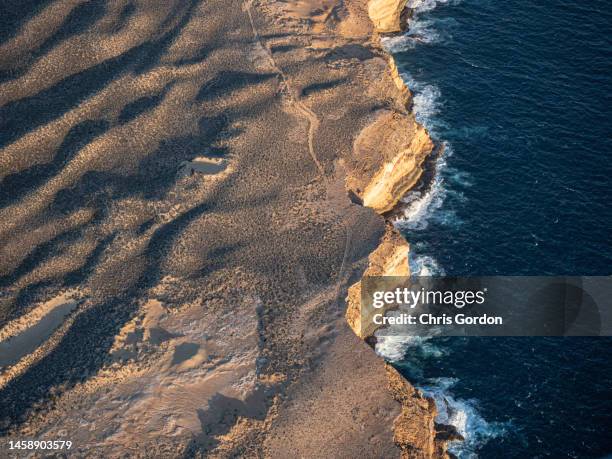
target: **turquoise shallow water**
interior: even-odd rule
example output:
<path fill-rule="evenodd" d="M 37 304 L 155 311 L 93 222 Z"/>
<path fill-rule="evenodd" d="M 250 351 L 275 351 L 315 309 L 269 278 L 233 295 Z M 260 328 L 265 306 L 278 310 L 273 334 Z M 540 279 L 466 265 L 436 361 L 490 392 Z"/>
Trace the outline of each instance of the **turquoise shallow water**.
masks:
<path fill-rule="evenodd" d="M 414 111 L 436 140 L 446 145 L 431 182 L 406 196 L 407 211 L 399 226 L 412 245 L 411 268 L 423 274 L 484 275 L 609 275 L 612 258 L 612 141 L 610 117 L 610 59 L 612 55 L 612 5 L 607 2 L 525 1 L 410 1 L 417 9 L 408 34 L 384 40 L 414 94 Z M 460 456 L 501 457 L 602 457 L 612 453 L 612 339 L 557 338 L 467 339 L 448 338 L 406 343 L 384 351 L 396 358 L 402 371 L 437 398 L 442 417 L 458 426 L 467 436 L 466 443 L 452 447 Z"/>

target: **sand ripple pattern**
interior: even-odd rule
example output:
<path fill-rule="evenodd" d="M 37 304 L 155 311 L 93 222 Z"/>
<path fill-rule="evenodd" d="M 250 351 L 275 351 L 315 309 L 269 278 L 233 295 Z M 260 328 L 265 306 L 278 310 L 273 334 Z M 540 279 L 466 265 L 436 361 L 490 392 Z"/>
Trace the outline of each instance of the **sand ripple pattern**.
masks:
<path fill-rule="evenodd" d="M 232 183 L 238 160 L 229 154 L 233 145 L 248 143 L 249 123 L 278 96 L 280 85 L 274 70 L 259 69 L 244 55 L 253 45 L 253 36 L 243 12 L 228 20 L 214 10 L 233 5 L 191 0 L 59 0 L 13 2 L 0 22 L 0 327 L 6 337 L 15 322 L 27 331 L 27 317 L 38 317 L 30 327 L 53 323 L 55 328 L 37 333 L 49 340 L 18 364 L 0 367 L 0 432 L 6 432 L 31 417 L 31 408 L 55 386 L 70 387 L 98 370 L 121 330 L 135 315 L 152 289 L 175 299 L 193 295 L 198 283 L 185 281 L 166 288 L 168 277 L 182 278 L 214 272 L 213 259 L 220 263 L 241 245 L 240 236 L 227 234 L 227 216 L 212 216 L 227 204 L 257 210 L 257 202 L 264 202 L 256 189 L 250 194 Z M 42 322 L 37 311 L 61 292 L 72 292 L 76 307 L 66 309 L 66 321 L 59 326 L 50 320 Z M 210 218 L 207 238 L 192 229 Z"/>

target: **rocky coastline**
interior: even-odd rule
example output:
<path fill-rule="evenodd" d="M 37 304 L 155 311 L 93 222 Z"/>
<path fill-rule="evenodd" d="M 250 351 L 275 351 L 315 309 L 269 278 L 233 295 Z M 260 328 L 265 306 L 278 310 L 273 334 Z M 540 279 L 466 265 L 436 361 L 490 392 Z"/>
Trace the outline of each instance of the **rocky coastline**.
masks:
<path fill-rule="evenodd" d="M 388 220 L 405 192 L 417 183 L 435 145 L 410 111 L 411 95 L 379 40 L 379 34 L 400 31 L 408 15 L 404 2 L 381 0 L 315 0 L 287 2 L 273 0 L 143 1 L 132 7 L 119 1 L 93 12 L 88 4 L 56 0 L 35 13 L 27 12 L 0 48 L 1 95 L 0 177 L 5 205 L 0 211 L 0 337 L 28 337 L 29 355 L 15 355 L 0 372 L 0 437 L 54 439 L 70 436 L 77 457 L 390 457 L 447 458 L 446 443 L 459 437 L 448 427 L 435 424 L 436 406 L 378 356 L 366 342 L 375 330 L 359 333 L 359 279 L 364 275 L 408 275 L 408 244 Z"/>
<path fill-rule="evenodd" d="M 384 156 L 387 148 L 398 153 L 391 161 L 385 162 L 367 184 L 361 196 L 363 205 L 371 208 L 383 216 L 397 208 L 400 200 L 422 177 L 425 159 L 434 152 L 434 145 L 425 128 L 409 117 L 393 115 L 379 119 L 380 124 L 368 127 L 381 136 L 375 141 Z M 402 406 L 401 413 L 394 421 L 394 442 L 402 449 L 401 458 L 440 458 L 452 456 L 446 450 L 448 441 L 462 440 L 461 436 L 452 426 L 436 424 L 435 419 L 437 412 L 434 400 L 424 396 L 389 365 L 386 366 L 389 388 L 394 397 Z M 368 266 L 362 276 L 410 276 L 408 258 L 409 244 L 395 228 L 391 221 L 387 221 L 385 234 L 380 244 L 368 258 Z M 407 26 L 406 17 L 412 14 L 406 7 L 406 0 L 369 0 L 368 13 L 374 27 L 375 35 L 404 32 Z M 348 289 L 346 319 L 356 335 L 373 345 L 376 328 L 372 320 L 366 320 L 367 326 L 362 326 L 361 307 L 361 285 L 358 281 Z M 388 55 L 389 72 L 399 92 L 399 98 L 409 109 L 411 96 L 410 91 L 400 77 L 393 57 Z M 409 130 L 412 126 L 412 139 L 408 147 L 396 145 L 389 147 L 386 142 L 398 130 Z M 355 144 L 355 151 L 359 153 L 360 143 L 358 138 Z M 359 134 L 370 138 L 366 128 Z"/>

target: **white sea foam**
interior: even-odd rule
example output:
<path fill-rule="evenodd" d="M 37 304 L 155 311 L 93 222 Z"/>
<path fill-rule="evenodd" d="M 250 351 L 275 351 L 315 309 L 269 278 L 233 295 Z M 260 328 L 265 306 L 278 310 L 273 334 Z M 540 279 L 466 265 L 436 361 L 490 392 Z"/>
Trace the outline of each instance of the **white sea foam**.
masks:
<path fill-rule="evenodd" d="M 423 392 L 435 400 L 438 413 L 435 421 L 444 424 L 453 425 L 464 438 L 462 442 L 454 442 L 449 445 L 449 451 L 461 458 L 475 458 L 477 449 L 491 439 L 503 435 L 507 428 L 507 424 L 487 422 L 479 413 L 476 401 L 459 399 L 452 395 L 451 388 L 459 381 L 455 378 L 437 378 L 430 380 L 430 384 L 419 387 Z"/>
<path fill-rule="evenodd" d="M 410 49 L 414 48 L 416 44 L 412 38 L 408 35 L 400 35 L 396 36 L 381 37 L 381 42 L 385 50 L 391 54 L 409 50 Z"/>
<path fill-rule="evenodd" d="M 413 10 L 413 15 L 408 21 L 407 33 L 401 35 L 391 36 L 382 38 L 382 43 L 386 50 L 392 53 L 403 52 L 414 48 L 419 44 L 429 44 L 438 42 L 443 40 L 444 35 L 439 31 L 441 30 L 439 26 L 440 20 L 425 19 L 421 17 L 422 13 L 428 12 L 443 4 L 457 4 L 460 0 L 408 0 L 407 7 Z"/>
<path fill-rule="evenodd" d="M 388 361 L 395 362 L 402 361 L 406 355 L 408 351 L 423 358 L 438 358 L 445 354 L 444 350 L 430 342 L 432 337 L 428 336 L 406 336 L 401 326 L 391 326 L 380 333 L 376 333 L 377 342 L 375 348 L 377 353 Z M 387 315 L 392 316 L 400 312 L 392 312 Z"/>
<path fill-rule="evenodd" d="M 426 255 L 414 255 L 410 257 L 409 263 L 410 267 L 410 271 L 413 276 L 444 276 L 445 274 L 444 270 L 439 265 L 433 257 Z"/>
<path fill-rule="evenodd" d="M 410 19 L 407 32 L 402 35 L 383 37 L 381 41 L 384 47 L 388 52 L 395 53 L 407 51 L 414 48 L 419 44 L 431 44 L 439 41 L 441 37 L 435 26 L 435 21 L 415 19 Z"/>
<path fill-rule="evenodd" d="M 445 158 L 441 156 L 436 162 L 435 169 L 435 174 L 429 187 L 424 190 L 414 190 L 407 193 L 401 200 L 405 205 L 403 212 L 403 216 L 398 218 L 395 223 L 400 229 L 419 230 L 426 229 L 434 212 L 442 207 L 445 198 L 447 194 L 441 170 L 446 164 Z"/>
<path fill-rule="evenodd" d="M 435 131 L 435 127 L 439 126 L 439 121 L 436 122 L 435 116 L 439 114 L 441 105 L 440 98 L 440 91 L 435 85 L 425 85 L 414 94 L 413 101 L 413 109 L 416 119 L 430 131 Z"/>
<path fill-rule="evenodd" d="M 450 4 L 455 5 L 461 2 L 458 0 L 408 0 L 407 7 L 413 9 L 417 14 L 420 13 L 430 11 L 434 9 L 439 5 Z"/>
<path fill-rule="evenodd" d="M 419 337 L 410 337 L 394 335 L 386 335 L 384 336 L 377 336 L 377 340 L 375 349 L 378 354 L 387 360 L 393 362 L 401 361 L 404 357 L 408 348 L 411 347 L 411 341 Z"/>
<path fill-rule="evenodd" d="M 452 210 L 444 209 L 445 200 L 450 196 L 461 201 L 462 193 L 453 188 L 471 186 L 470 174 L 449 168 L 447 160 L 453 153 L 452 146 L 445 142 L 440 154 L 435 160 L 433 176 L 427 188 L 414 190 L 405 195 L 402 200 L 406 205 L 404 215 L 394 222 L 399 228 L 411 231 L 422 231 L 433 221 L 437 224 L 461 224 Z M 465 440 L 451 443 L 448 450 L 460 458 L 476 458 L 478 448 L 490 439 L 503 435 L 506 425 L 487 422 L 479 412 L 475 401 L 455 398 L 450 390 L 459 381 L 452 378 L 438 378 L 419 388 L 435 400 L 438 411 L 436 422 L 453 425 Z M 376 352 L 388 360 L 402 363 L 416 378 L 424 378 L 419 364 L 419 360 L 439 357 L 448 351 L 431 343 L 431 337 L 403 336 L 401 329 L 392 326 L 377 334 Z M 444 36 L 439 29 L 443 21 L 421 17 L 422 13 L 430 11 L 442 4 L 457 4 L 460 0 L 409 0 L 407 6 L 413 9 L 414 15 L 409 21 L 409 31 L 401 36 L 383 38 L 383 44 L 389 52 L 396 53 L 409 50 L 421 43 L 429 44 L 440 41 Z M 442 94 L 437 86 L 417 81 L 409 73 L 401 73 L 402 78 L 413 93 L 413 111 L 418 122 L 425 126 L 433 137 L 439 139 L 445 126 L 438 116 L 443 106 Z M 424 248 L 416 244 L 411 250 L 409 264 L 413 276 L 444 276 L 444 272 L 433 257 L 422 253 Z M 453 190 L 449 190 L 445 185 L 452 185 Z M 413 358 L 406 359 L 407 354 Z"/>
<path fill-rule="evenodd" d="M 423 83 L 414 79 L 410 73 L 401 71 L 400 76 L 413 93 L 413 97 L 412 101 L 413 107 L 413 111 L 418 122 L 422 124 L 431 132 L 435 133 L 436 128 L 442 126 L 436 116 L 440 113 L 442 105 L 441 93 L 438 87 L 432 84 Z"/>

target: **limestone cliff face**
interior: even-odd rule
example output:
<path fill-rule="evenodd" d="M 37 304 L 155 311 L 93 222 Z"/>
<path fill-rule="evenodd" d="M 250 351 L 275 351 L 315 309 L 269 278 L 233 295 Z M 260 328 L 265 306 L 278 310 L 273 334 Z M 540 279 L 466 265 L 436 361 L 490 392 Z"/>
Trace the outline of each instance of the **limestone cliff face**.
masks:
<path fill-rule="evenodd" d="M 392 209 L 406 192 L 416 184 L 422 173 L 422 164 L 433 148 L 433 144 L 425 129 L 418 124 L 410 143 L 399 151 L 393 158 L 382 165 L 364 191 L 363 196 L 363 202 L 365 206 L 373 208 L 379 213 L 384 213 Z"/>
<path fill-rule="evenodd" d="M 368 266 L 363 276 L 405 276 L 409 275 L 408 261 L 408 255 L 409 247 L 407 242 L 391 224 L 387 224 L 385 234 L 380 244 L 375 251 L 371 253 L 368 259 Z M 364 340 L 373 335 L 377 328 L 373 322 L 372 317 L 362 317 L 361 312 L 361 282 L 359 281 L 350 287 L 348 291 L 346 317 L 347 321 L 355 333 Z"/>
<path fill-rule="evenodd" d="M 387 33 L 400 32 L 404 26 L 402 23 L 402 13 L 406 7 L 407 0 L 371 0 L 368 5 L 368 14 L 374 25 L 376 31 L 382 33 Z"/>
<path fill-rule="evenodd" d="M 394 421 L 394 441 L 402 450 L 401 459 L 418 459 L 441 458 L 450 457 L 446 451 L 446 444 L 450 441 L 464 439 L 452 426 L 440 425 L 435 422 L 437 410 L 433 399 L 426 397 L 418 390 L 411 385 L 391 366 L 386 366 L 389 389 L 393 396 L 401 405 L 401 413 Z"/>
<path fill-rule="evenodd" d="M 402 96 L 404 105 L 408 105 L 407 104 L 411 95 L 409 89 L 405 84 L 399 73 L 397 66 L 393 57 L 389 55 L 388 60 L 388 64 L 391 77 L 397 88 Z"/>
<path fill-rule="evenodd" d="M 416 122 L 413 115 L 400 110 L 381 110 L 374 114 L 369 125 L 362 130 L 354 143 L 353 149 L 354 157 L 345 183 L 349 192 L 361 199 L 363 205 L 371 208 L 379 214 L 384 214 L 396 207 L 403 195 L 413 187 L 422 175 L 424 161 L 433 149 L 434 145 L 425 128 Z M 386 365 L 387 377 L 390 393 L 401 404 L 401 412 L 394 422 L 394 442 L 401 450 L 401 459 L 420 459 L 449 458 L 447 451 L 447 442 L 463 439 L 453 426 L 436 424 L 435 419 L 437 412 L 434 400 L 424 395 L 407 381 L 391 365 Z M 391 223 L 387 222 L 385 233 L 378 247 L 370 255 L 364 276 L 406 276 L 410 274 L 408 262 L 409 244 Z M 407 0 L 370 0 L 368 7 L 369 16 L 378 32 L 396 32 L 402 30 L 402 14 Z M 378 327 L 369 316 L 362 316 L 361 305 L 361 280 L 348 288 L 346 320 L 355 333 L 364 340 L 372 337 Z M 393 58 L 389 56 L 388 60 L 391 77 L 398 91 L 396 101 L 405 107 L 409 105 L 411 94 L 399 74 Z"/>
<path fill-rule="evenodd" d="M 371 207 L 380 215 L 394 208 L 406 192 L 416 184 L 423 171 L 423 163 L 433 148 L 433 144 L 425 128 L 416 122 L 413 116 L 405 113 L 386 110 L 381 110 L 376 114 L 372 123 L 363 129 L 354 144 L 354 173 L 347 178 L 347 187 L 362 200 L 364 206 Z"/>

